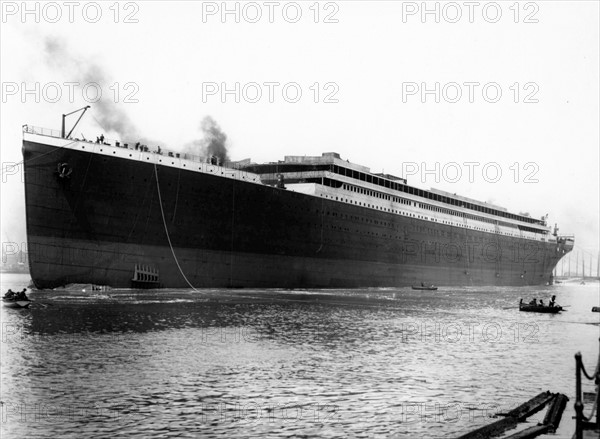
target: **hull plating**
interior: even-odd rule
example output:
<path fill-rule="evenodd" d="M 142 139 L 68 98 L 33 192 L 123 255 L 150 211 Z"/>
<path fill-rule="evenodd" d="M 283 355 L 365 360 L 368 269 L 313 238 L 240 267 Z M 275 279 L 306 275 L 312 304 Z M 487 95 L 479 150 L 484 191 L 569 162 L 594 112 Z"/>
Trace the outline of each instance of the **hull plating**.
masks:
<path fill-rule="evenodd" d="M 558 260 L 571 248 L 551 237 L 545 242 L 504 236 L 422 220 L 207 173 L 148 163 L 24 141 L 25 180 L 30 271 L 37 288 L 50 288 L 72 283 L 91 283 L 130 288 L 136 264 L 143 264 L 159 271 L 161 287 L 188 287 L 184 274 L 194 287 L 349 287 L 408 286 L 425 282 L 440 285 L 531 285 L 547 283 Z M 61 177 L 57 169 L 58 163 L 67 163 L 72 171 L 68 177 Z"/>

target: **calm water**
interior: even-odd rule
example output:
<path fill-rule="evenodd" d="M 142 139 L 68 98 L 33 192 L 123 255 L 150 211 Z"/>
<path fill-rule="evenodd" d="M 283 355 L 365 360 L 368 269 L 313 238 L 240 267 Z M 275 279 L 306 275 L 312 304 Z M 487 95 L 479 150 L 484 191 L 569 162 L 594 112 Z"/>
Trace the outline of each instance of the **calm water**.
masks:
<path fill-rule="evenodd" d="M 210 290 L 199 293 L 186 290 L 85 292 L 79 291 L 31 292 L 35 303 L 30 310 L 1 309 L 1 432 L 3 438 L 72 437 L 363 437 L 452 438 L 493 420 L 488 417 L 498 411 L 505 411 L 546 390 L 564 393 L 570 398 L 556 438 L 570 438 L 573 432 L 574 354 L 580 350 L 590 374 L 598 357 L 599 314 L 589 311 L 600 303 L 598 284 L 570 284 L 533 288 L 443 288 L 436 292 L 421 292 L 404 289 L 336 290 Z M 558 303 L 571 306 L 561 315 L 519 313 L 515 306 L 521 297 L 547 298 L 556 293 Z M 2 290 L 25 287 L 29 276 L 2 274 Z M 534 423 L 544 418 L 545 410 L 529 419 Z M 594 388 L 586 381 L 587 392 Z"/>

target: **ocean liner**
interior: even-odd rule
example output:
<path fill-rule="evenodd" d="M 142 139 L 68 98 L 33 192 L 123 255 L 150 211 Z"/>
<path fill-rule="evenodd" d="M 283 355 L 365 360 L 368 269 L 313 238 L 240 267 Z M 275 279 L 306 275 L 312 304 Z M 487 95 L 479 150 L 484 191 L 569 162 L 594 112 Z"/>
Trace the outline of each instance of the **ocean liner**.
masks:
<path fill-rule="evenodd" d="M 258 164 L 247 161 L 220 163 L 185 154 L 157 150 L 101 139 L 94 142 L 72 138 L 64 133 L 24 125 L 23 142 L 25 197 L 30 272 L 36 288 L 53 288 L 76 282 L 127 288 L 164 288 L 253 287 L 313 288 L 400 287 L 425 282 L 440 285 L 534 285 L 552 282 L 552 271 L 560 259 L 574 247 L 573 236 L 561 236 L 542 219 L 511 213 L 504 208 L 437 190 L 423 190 L 409 185 L 404 178 L 370 172 L 368 168 L 343 160 L 337 153 L 324 153 L 321 157 L 287 156 L 281 162 Z"/>

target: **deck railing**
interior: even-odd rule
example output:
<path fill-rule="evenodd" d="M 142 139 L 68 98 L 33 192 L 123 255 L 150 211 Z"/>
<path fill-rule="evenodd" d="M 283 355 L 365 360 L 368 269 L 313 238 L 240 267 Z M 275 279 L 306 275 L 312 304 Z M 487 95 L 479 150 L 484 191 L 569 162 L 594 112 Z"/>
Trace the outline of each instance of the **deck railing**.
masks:
<path fill-rule="evenodd" d="M 29 125 L 23 125 L 23 132 L 25 132 L 33 134 L 43 135 L 51 137 L 55 137 L 60 138 L 62 133 L 58 130 L 49 129 L 49 128 L 36 127 Z"/>
<path fill-rule="evenodd" d="M 131 143 L 113 139 L 103 138 L 101 142 L 98 140 L 92 140 L 84 138 L 79 138 L 71 136 L 68 140 L 98 144 L 127 149 L 140 152 L 148 152 L 170 157 L 183 159 L 201 163 L 209 163 L 234 169 L 241 169 L 248 163 L 232 162 L 221 163 L 214 157 L 209 157 L 171 150 L 156 146 L 151 147 L 140 142 Z M 60 131 L 47 128 L 31 126 L 32 125 L 23 125 L 23 132 L 57 138 L 62 138 Z"/>

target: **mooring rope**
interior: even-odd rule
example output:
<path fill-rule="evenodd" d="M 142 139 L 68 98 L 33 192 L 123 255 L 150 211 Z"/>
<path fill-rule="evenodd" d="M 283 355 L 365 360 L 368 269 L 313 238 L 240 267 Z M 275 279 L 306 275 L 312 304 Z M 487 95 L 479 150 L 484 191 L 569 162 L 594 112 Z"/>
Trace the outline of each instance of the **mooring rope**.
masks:
<path fill-rule="evenodd" d="M 583 362 L 581 362 L 581 369 L 585 377 L 589 380 L 593 380 L 595 379 L 598 372 L 595 372 L 592 376 L 588 375 L 588 374 L 583 364 Z"/>
<path fill-rule="evenodd" d="M 39 155 L 30 159 L 27 159 L 27 163 L 29 163 L 40 158 L 53 153 L 60 149 L 67 147 L 75 143 L 76 143 L 76 141 L 72 141 L 55 149 Z M 5 172 L 8 172 L 9 166 L 10 166 L 14 167 L 25 163 L 25 159 L 15 163 L 6 164 L 2 166 L 1 174 L 4 175 Z"/>
<path fill-rule="evenodd" d="M 588 416 L 588 420 L 592 420 L 595 414 L 597 409 L 598 409 L 598 405 L 600 397 L 600 392 L 597 392 L 593 407 L 592 408 L 590 415 Z"/>
<path fill-rule="evenodd" d="M 154 168 L 158 194 L 159 202 L 163 224 L 168 242 L 174 259 L 177 266 L 182 276 L 190 287 L 192 289 L 197 292 L 198 291 L 190 282 L 185 275 L 180 265 L 176 255 L 174 251 L 166 223 L 162 200 L 159 183 L 158 177 L 157 166 L 154 162 Z"/>
<path fill-rule="evenodd" d="M 590 376 L 587 372 L 582 361 L 580 361 L 580 369 L 585 377 L 589 380 L 595 380 L 596 384 L 600 378 L 600 353 L 599 358 L 596 368 L 595 372 Z M 600 397 L 600 392 L 597 391 L 593 406 L 590 415 L 586 417 L 582 412 L 582 417 L 587 421 L 591 421 L 593 418 L 595 413 L 598 408 L 599 401 Z"/>

